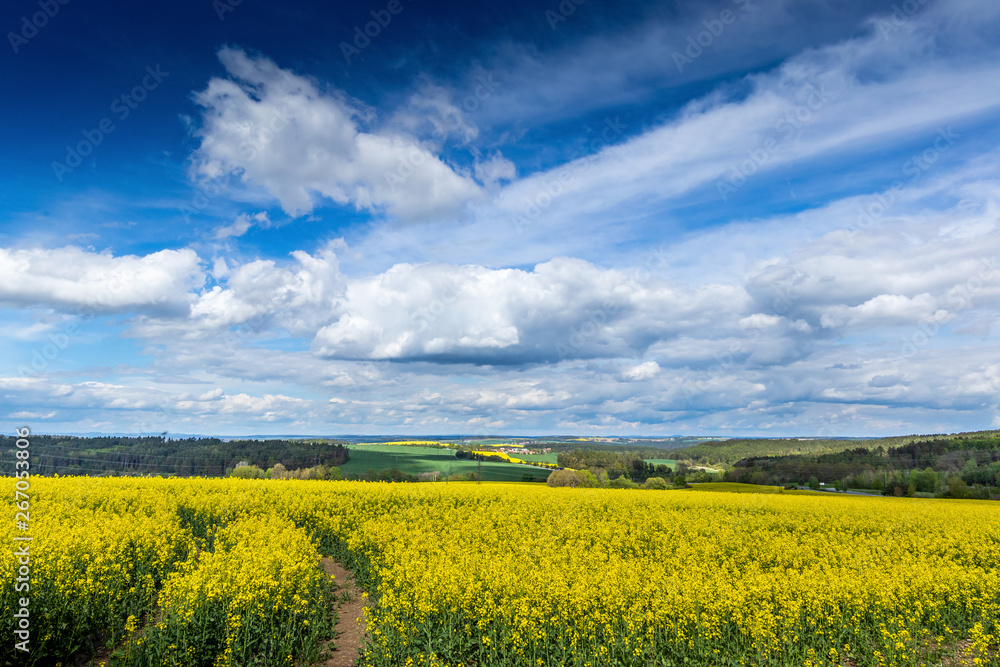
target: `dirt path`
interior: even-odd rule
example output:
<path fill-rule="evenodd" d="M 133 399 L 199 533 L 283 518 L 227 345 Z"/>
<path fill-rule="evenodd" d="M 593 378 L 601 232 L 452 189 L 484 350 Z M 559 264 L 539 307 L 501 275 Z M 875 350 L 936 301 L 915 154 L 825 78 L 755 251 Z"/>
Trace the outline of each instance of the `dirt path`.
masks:
<path fill-rule="evenodd" d="M 365 632 L 365 612 L 361 589 L 356 586 L 353 574 L 339 563 L 325 557 L 320 560 L 323 570 L 334 578 L 337 597 L 339 604 L 337 608 L 338 620 L 334 635 L 335 648 L 329 649 L 329 658 L 321 664 L 325 667 L 352 667 L 356 662 L 364 644 Z"/>

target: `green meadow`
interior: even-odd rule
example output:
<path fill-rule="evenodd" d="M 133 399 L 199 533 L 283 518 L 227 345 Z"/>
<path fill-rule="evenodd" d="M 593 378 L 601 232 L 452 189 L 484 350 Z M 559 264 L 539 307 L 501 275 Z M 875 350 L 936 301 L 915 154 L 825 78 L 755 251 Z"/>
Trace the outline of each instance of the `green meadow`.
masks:
<path fill-rule="evenodd" d="M 455 450 L 420 446 L 362 445 L 350 447 L 350 460 L 339 467 L 344 475 L 351 474 L 361 475 L 370 470 L 380 471 L 394 468 L 406 473 L 415 474 L 437 471 L 446 476 L 479 471 L 478 461 L 455 459 Z M 521 465 L 489 461 L 484 461 L 481 465 L 483 481 L 523 481 L 523 475 L 530 475 L 538 481 L 545 481 L 551 471 L 544 469 Z"/>

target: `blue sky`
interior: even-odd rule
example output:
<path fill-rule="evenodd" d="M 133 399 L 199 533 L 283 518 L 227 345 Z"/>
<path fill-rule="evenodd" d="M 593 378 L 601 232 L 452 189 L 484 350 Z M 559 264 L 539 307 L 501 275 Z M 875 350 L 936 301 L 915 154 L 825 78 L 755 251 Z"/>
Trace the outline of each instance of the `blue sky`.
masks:
<path fill-rule="evenodd" d="M 0 175 L 0 410 L 8 431 L 25 423 L 38 432 L 334 433 L 865 435 L 1000 428 L 1000 264 L 1000 8 L 984 0 L 877 2 L 722 0 L 711 2 L 420 3 L 409 0 L 346 4 L 209 0 L 162 5 L 38 0 L 4 5 L 1 81 L 6 93 Z"/>

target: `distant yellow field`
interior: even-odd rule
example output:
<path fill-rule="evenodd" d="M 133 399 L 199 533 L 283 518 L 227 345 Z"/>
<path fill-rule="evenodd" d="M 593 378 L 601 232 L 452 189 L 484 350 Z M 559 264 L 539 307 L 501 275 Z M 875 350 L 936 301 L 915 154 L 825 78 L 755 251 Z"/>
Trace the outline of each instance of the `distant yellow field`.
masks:
<path fill-rule="evenodd" d="M 771 486 L 744 484 L 729 482 L 713 482 L 709 483 L 691 484 L 691 488 L 698 491 L 708 491 L 728 493 L 782 494 L 797 495 L 830 496 L 829 492 L 816 491 L 800 489 L 792 490 L 784 490 L 784 488 L 779 486 Z"/>
<path fill-rule="evenodd" d="M 521 459 L 512 457 L 505 452 L 497 451 L 485 451 L 481 450 L 479 451 L 473 451 L 474 455 L 492 456 L 501 458 L 509 462 L 519 464 L 526 463 Z"/>
<path fill-rule="evenodd" d="M 119 648 L 108 665 L 303 665 L 316 658 L 318 641 L 329 635 L 329 592 L 316 563 L 325 554 L 351 566 L 368 594 L 368 639 L 362 665 L 604 666 L 703 665 L 909 666 L 939 664 L 994 665 L 1000 604 L 1000 505 L 991 502 L 767 494 L 552 488 L 543 485 L 327 482 L 300 480 L 43 478 L 32 479 L 31 623 L 35 664 L 63 664 L 83 639 L 99 633 Z M 0 551 L 2 629 L 11 638 L 18 564 L 11 548 Z M 0 494 L 14 498 L 14 480 L 0 479 Z M 13 521 L 0 528 L 6 544 L 14 544 Z M 10 640 L 0 650 L 6 660 L 14 659 Z"/>
<path fill-rule="evenodd" d="M 407 440 L 402 441 L 380 442 L 358 443 L 351 446 L 387 446 L 391 445 L 400 446 L 438 446 L 448 444 L 437 441 Z"/>

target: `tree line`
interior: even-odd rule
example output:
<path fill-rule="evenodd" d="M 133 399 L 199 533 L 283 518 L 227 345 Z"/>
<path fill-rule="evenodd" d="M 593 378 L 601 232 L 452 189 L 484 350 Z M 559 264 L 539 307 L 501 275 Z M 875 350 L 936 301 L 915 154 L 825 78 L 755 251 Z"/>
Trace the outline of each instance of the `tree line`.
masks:
<path fill-rule="evenodd" d="M 683 462 L 678 462 L 673 469 L 667 465 L 647 462 L 644 458 L 649 456 L 649 450 L 596 450 L 588 448 L 558 453 L 557 458 L 559 467 L 585 472 L 599 480 L 606 479 L 608 483 L 602 482 L 597 486 L 604 486 L 621 478 L 636 484 L 644 484 L 648 479 L 657 478 L 671 480 L 682 486 L 690 482 L 700 482 L 719 481 L 715 474 L 692 470 Z M 663 450 L 652 452 L 662 458 Z"/>
<path fill-rule="evenodd" d="M 342 465 L 349 460 L 349 449 L 340 443 L 280 439 L 258 440 L 224 440 L 217 438 L 197 438 L 171 439 L 161 436 L 103 436 L 89 437 L 46 435 L 32 435 L 30 448 L 32 472 L 45 475 L 136 475 L 225 476 L 241 462 L 266 470 L 280 464 L 287 469 L 295 470 L 321 466 L 334 467 Z M 15 449 L 16 437 L 0 435 L 0 449 L 7 451 Z M 3 474 L 13 474 L 13 455 L 4 458 Z"/>
<path fill-rule="evenodd" d="M 741 460 L 753 457 L 816 456 L 843 452 L 860 448 L 871 450 L 881 447 L 885 450 L 900 448 L 913 444 L 959 440 L 988 442 L 996 438 L 998 431 L 980 431 L 956 434 L 910 435 L 869 439 L 791 438 L 739 438 L 705 442 L 692 446 L 673 450 L 671 458 L 687 459 L 708 465 L 719 465 L 730 466 Z"/>
<path fill-rule="evenodd" d="M 857 447 L 833 453 L 816 455 L 752 456 L 738 461 L 725 475 L 725 480 L 758 484 L 817 486 L 821 483 L 840 489 L 856 489 L 882 492 L 887 495 L 935 495 L 940 497 L 989 499 L 1000 497 L 1000 432 L 995 431 L 916 440 L 896 447 Z"/>

